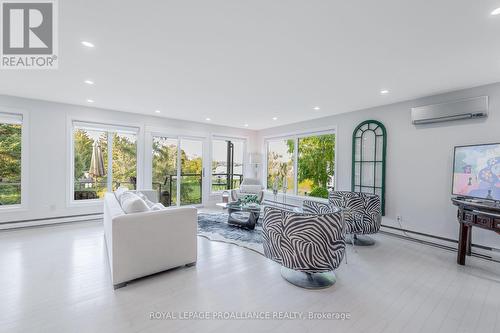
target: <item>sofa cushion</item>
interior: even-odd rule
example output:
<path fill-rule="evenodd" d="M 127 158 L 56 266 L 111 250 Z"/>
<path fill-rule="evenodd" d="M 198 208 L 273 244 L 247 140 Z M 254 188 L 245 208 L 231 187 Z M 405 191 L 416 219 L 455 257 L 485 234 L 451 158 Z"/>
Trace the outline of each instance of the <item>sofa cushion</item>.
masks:
<path fill-rule="evenodd" d="M 150 209 L 144 200 L 137 195 L 137 194 L 130 192 L 126 192 L 121 195 L 120 199 L 120 203 L 123 210 L 126 214 L 136 213 L 149 211 Z"/>

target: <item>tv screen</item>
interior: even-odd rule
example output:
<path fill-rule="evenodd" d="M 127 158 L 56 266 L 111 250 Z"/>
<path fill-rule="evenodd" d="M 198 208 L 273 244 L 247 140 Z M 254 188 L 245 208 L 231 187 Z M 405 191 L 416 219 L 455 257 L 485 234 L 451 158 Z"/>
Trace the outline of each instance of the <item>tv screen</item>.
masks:
<path fill-rule="evenodd" d="M 492 200 L 500 201 L 500 144 L 486 144 L 480 145 L 455 147 L 453 174 L 453 195 Z"/>

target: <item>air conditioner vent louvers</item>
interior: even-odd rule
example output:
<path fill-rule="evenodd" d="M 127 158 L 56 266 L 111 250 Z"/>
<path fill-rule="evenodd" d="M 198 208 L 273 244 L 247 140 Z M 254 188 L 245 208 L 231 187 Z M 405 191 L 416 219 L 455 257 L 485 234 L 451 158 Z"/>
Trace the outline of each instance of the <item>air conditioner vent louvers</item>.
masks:
<path fill-rule="evenodd" d="M 473 98 L 459 100 L 445 103 L 416 107 L 411 109 L 411 113 L 412 123 L 416 125 L 435 123 L 449 121 L 488 117 L 488 96 L 482 96 Z"/>

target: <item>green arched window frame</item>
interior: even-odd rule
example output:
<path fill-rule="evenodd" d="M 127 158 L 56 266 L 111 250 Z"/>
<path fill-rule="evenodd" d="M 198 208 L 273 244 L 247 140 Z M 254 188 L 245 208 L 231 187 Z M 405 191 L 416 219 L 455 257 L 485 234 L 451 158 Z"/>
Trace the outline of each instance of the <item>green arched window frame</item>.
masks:
<path fill-rule="evenodd" d="M 367 120 L 359 124 L 353 132 L 352 151 L 352 192 L 358 192 L 373 193 L 379 195 L 381 199 L 381 203 L 382 215 L 385 215 L 385 186 L 386 164 L 387 133 L 385 127 L 381 122 L 374 120 Z"/>

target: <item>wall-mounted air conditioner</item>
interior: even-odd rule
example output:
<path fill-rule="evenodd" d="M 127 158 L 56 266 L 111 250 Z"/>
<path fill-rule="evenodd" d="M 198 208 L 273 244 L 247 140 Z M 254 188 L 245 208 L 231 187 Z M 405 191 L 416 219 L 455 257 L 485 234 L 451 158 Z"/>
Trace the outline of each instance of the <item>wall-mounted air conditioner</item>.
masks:
<path fill-rule="evenodd" d="M 481 97 L 476 97 L 438 104 L 416 107 L 411 109 L 412 124 L 418 125 L 421 124 L 427 124 L 448 121 L 466 119 L 479 118 L 488 117 L 488 96 L 479 96 Z"/>

